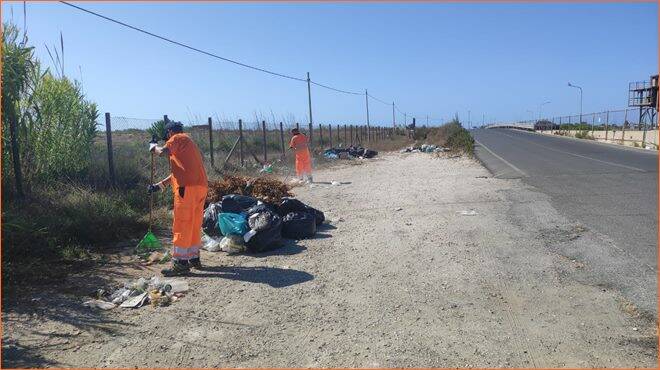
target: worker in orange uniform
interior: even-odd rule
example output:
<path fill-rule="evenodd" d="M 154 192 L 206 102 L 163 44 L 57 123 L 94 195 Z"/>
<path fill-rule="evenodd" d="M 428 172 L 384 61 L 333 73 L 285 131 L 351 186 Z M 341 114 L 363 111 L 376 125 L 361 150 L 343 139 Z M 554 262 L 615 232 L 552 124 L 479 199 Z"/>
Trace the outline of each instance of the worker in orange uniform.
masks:
<path fill-rule="evenodd" d="M 312 173 L 311 157 L 308 142 L 308 138 L 300 132 L 298 128 L 291 129 L 292 136 L 289 147 L 295 151 L 295 167 L 297 176 L 304 181 L 306 176 L 308 182 L 313 182 Z"/>
<path fill-rule="evenodd" d="M 173 235 L 172 264 L 171 268 L 162 270 L 163 276 L 177 276 L 189 274 L 191 266 L 200 270 L 201 229 L 203 218 L 204 207 L 208 186 L 208 182 L 200 150 L 191 138 L 184 133 L 181 123 L 175 122 L 169 122 L 165 125 L 167 140 L 163 148 L 154 143 L 150 143 L 149 150 L 160 156 L 168 156 L 171 168 L 171 174 L 163 180 L 155 184 L 151 184 L 148 189 L 150 193 L 161 191 L 168 185 L 172 185 L 174 200 Z"/>

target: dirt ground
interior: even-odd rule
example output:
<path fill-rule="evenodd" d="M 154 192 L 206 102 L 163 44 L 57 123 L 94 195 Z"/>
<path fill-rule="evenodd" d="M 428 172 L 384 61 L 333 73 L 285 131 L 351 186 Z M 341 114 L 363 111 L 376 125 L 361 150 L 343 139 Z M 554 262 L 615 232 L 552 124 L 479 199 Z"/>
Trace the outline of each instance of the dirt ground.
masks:
<path fill-rule="evenodd" d="M 495 179 L 476 161 L 466 158 L 438 158 L 426 153 L 388 154 L 374 160 L 354 161 L 315 173 L 316 185 L 296 188 L 294 193 L 303 201 L 324 211 L 329 221 L 315 239 L 289 243 L 280 250 L 257 256 L 202 252 L 206 269 L 188 278 L 192 291 L 169 307 L 98 311 L 81 306 L 86 293 L 99 285 L 132 277 L 154 275 L 158 267 L 141 267 L 126 256 L 111 259 L 103 268 L 71 278 L 61 286 L 23 294 L 23 298 L 3 301 L 3 367 L 427 367 L 657 367 L 657 336 L 655 319 L 640 313 L 616 291 L 583 283 L 580 276 L 591 267 L 578 260 L 558 254 L 557 250 L 595 248 L 608 239 L 562 217 L 550 205 L 546 197 L 516 180 Z M 330 185 L 331 181 L 343 182 L 339 187 Z"/>

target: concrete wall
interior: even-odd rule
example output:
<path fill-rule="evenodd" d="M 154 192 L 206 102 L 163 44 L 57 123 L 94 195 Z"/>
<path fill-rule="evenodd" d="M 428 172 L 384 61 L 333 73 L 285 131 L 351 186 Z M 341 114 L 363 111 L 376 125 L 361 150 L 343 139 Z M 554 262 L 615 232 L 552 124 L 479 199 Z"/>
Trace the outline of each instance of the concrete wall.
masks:
<path fill-rule="evenodd" d="M 595 131 L 587 131 L 587 134 L 591 135 L 598 141 L 620 144 L 631 146 L 642 146 L 643 131 L 632 131 L 626 130 L 622 141 L 622 134 L 624 134 L 622 130 L 599 130 Z M 645 142 L 649 146 L 657 149 L 659 144 L 658 137 L 658 130 L 647 130 Z M 566 131 L 560 131 L 568 134 L 567 136 L 575 137 L 575 134 L 580 131 L 574 130 L 570 130 Z M 558 134 L 559 130 L 555 130 L 551 131 L 548 130 L 544 131 L 535 131 L 544 134 Z"/>

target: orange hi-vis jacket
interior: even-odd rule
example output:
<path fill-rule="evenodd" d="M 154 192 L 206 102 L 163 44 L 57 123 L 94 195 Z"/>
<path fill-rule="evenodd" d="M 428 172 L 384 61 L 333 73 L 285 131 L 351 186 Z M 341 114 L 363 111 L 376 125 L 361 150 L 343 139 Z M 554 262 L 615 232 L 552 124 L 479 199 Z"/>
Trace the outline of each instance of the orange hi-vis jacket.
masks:
<path fill-rule="evenodd" d="M 201 246 L 201 232 L 205 199 L 207 194 L 208 182 L 200 150 L 194 142 L 187 134 L 177 133 L 169 138 L 165 145 L 169 150 L 169 158 L 172 175 L 171 179 L 174 196 L 173 241 L 173 248 L 172 255 L 174 259 L 187 260 L 198 257 Z"/>
<path fill-rule="evenodd" d="M 290 148 L 293 148 L 295 152 L 295 162 L 296 174 L 299 176 L 307 175 L 311 175 L 312 171 L 311 162 L 311 158 L 308 146 L 308 140 L 305 135 L 300 133 L 295 135 L 291 139 L 290 144 Z"/>

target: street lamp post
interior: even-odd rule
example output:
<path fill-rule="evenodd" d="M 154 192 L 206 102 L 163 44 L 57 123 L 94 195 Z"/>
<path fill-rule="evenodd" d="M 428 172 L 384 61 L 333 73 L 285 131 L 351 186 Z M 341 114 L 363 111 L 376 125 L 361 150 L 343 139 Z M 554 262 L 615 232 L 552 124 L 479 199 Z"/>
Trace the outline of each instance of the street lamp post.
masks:
<path fill-rule="evenodd" d="M 568 81 L 568 86 L 571 87 L 579 89 L 580 93 L 580 120 L 579 124 L 581 127 L 582 121 L 582 98 L 583 92 L 581 87 L 576 85 L 574 85 L 569 82 Z"/>

